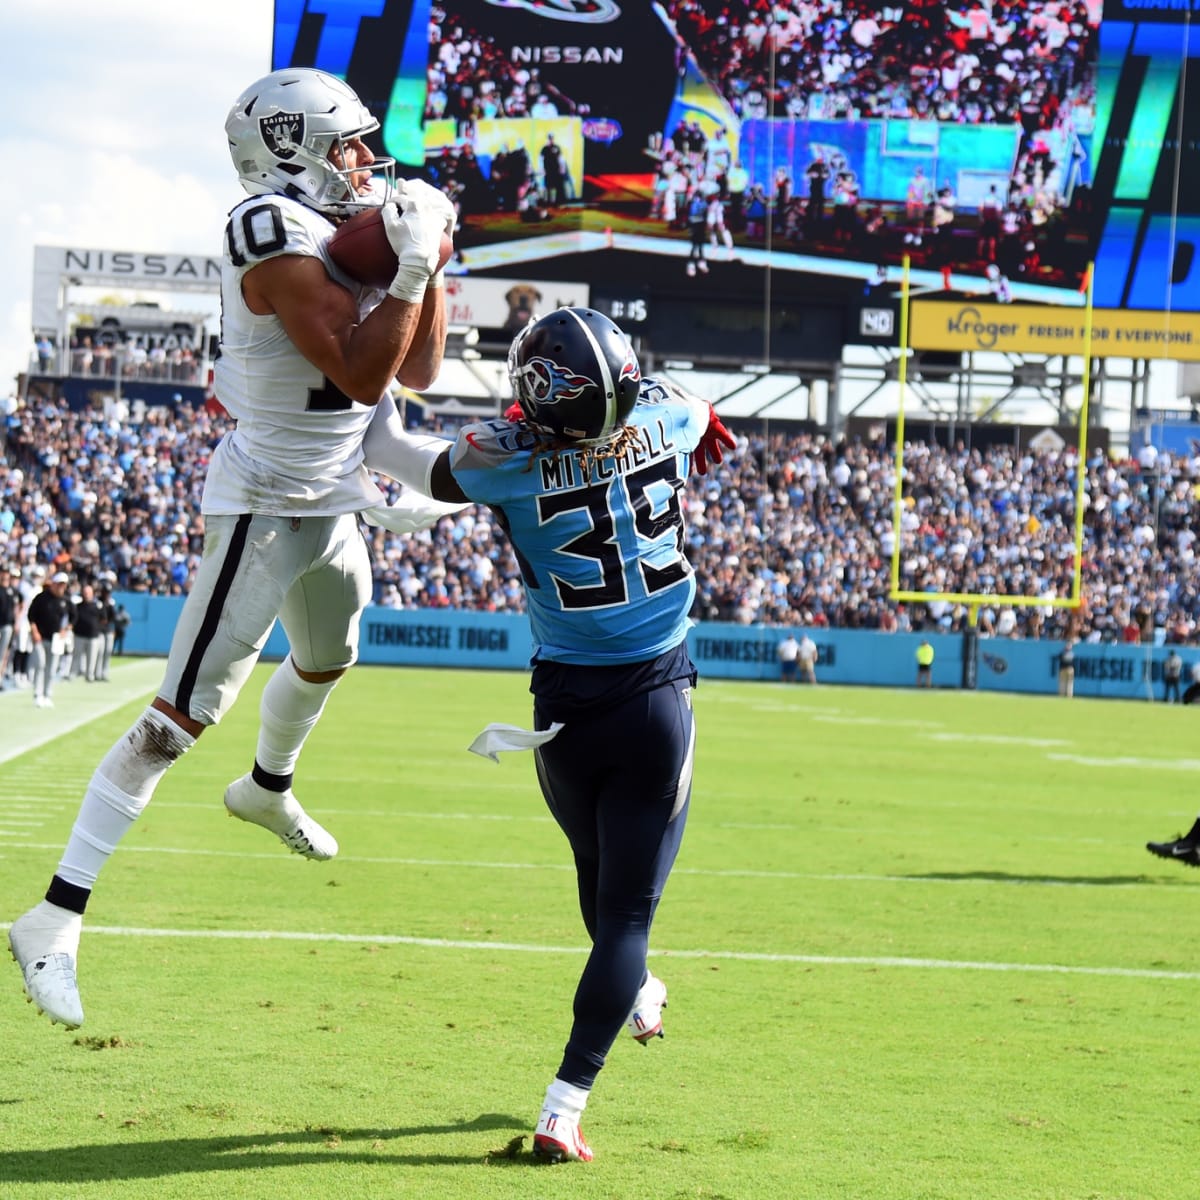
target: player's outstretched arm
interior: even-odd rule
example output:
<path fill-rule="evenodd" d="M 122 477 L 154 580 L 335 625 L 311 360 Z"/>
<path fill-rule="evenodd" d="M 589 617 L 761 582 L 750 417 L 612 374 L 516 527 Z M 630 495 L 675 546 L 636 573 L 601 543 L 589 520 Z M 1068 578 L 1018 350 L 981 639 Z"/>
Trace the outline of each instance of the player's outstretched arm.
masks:
<path fill-rule="evenodd" d="M 736 449 L 736 440 L 723 424 L 711 402 L 709 407 L 709 423 L 693 455 L 693 467 L 699 475 L 706 475 L 710 465 L 715 466 L 720 465 L 724 459 L 724 449 Z"/>
<path fill-rule="evenodd" d="M 411 434 L 405 429 L 403 419 L 389 398 L 374 414 L 363 441 L 364 463 L 369 469 L 389 477 L 425 496 L 452 504 L 461 504 L 469 501 L 455 480 L 450 469 L 450 444 L 443 438 L 431 435 Z"/>

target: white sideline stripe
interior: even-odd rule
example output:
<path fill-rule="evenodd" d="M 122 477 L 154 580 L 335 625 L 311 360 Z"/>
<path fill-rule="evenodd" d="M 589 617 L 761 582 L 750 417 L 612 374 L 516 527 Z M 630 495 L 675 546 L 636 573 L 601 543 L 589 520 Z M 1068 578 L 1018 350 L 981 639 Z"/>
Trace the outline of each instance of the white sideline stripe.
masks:
<path fill-rule="evenodd" d="M 876 875 L 849 873 L 811 873 L 746 869 L 726 869 L 722 870 L 676 867 L 671 874 L 675 876 L 801 880 L 816 882 L 856 882 L 904 884 L 963 885 L 1124 889 L 1147 888 L 1164 895 L 1179 895 L 1174 887 L 1163 887 L 1159 881 L 1151 879 L 1114 883 L 1096 883 L 1086 880 L 1009 878 L 1005 879 L 950 877 L 934 875 Z M 529 871 L 574 871 L 574 864 L 462 860 L 436 860 L 339 854 L 335 862 L 375 865 L 462 869 Z M 121 852 L 273 861 L 287 865 L 295 862 L 295 856 L 278 851 L 257 852 L 188 848 L 122 845 Z M 63 843 L 39 843 L 13 840 L 6 843 L 6 849 L 29 849 L 61 851 Z"/>
<path fill-rule="evenodd" d="M 18 721 L 6 720 L 6 736 L 0 737 L 0 765 L 19 757 L 153 692 L 159 685 L 163 670 L 163 659 L 149 658 L 114 668 L 109 686 L 97 685 L 85 693 L 75 689 L 89 686 L 75 681 L 66 685 L 68 690 L 54 692 L 59 706 L 52 714 L 33 708 L 30 692 L 24 691 L 7 692 L 0 696 L 0 709 L 16 707 L 17 697 L 30 707 L 30 719 Z M 12 726 L 22 726 L 19 735 L 13 736 Z M 11 718 L 11 710 L 4 715 Z"/>
<path fill-rule="evenodd" d="M 1052 964 L 988 962 L 882 956 L 837 956 L 705 950 L 650 950 L 652 957 L 841 966 L 857 966 L 1022 973 L 1066 974 L 1122 978 L 1200 981 L 1200 972 Z M 88 933 L 112 936 L 261 941 L 268 940 L 354 944 L 397 945 L 443 949 L 497 951 L 540 954 L 586 954 L 590 946 L 561 946 L 412 937 L 400 935 L 341 934 L 291 931 L 184 930 L 131 927 L 88 926 Z M 10 928 L 6 922 L 0 929 Z"/>

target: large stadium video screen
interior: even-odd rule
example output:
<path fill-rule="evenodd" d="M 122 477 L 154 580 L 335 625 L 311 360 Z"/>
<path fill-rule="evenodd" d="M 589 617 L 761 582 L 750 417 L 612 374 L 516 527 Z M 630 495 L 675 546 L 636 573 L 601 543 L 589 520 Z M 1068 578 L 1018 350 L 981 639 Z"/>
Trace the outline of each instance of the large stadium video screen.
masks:
<path fill-rule="evenodd" d="M 628 298 L 627 320 L 637 321 L 649 299 L 820 301 L 896 290 L 904 263 L 917 290 L 1080 305 L 1094 260 L 1097 305 L 1200 310 L 1191 246 L 1198 231 L 1195 110 L 1200 87 L 1182 88 L 1191 52 L 1180 4 L 1142 0 L 914 0 L 893 4 L 856 0 L 664 0 L 276 0 L 273 66 L 313 65 L 346 78 L 381 119 L 380 149 L 451 193 L 460 211 L 458 273 L 482 278 L 576 280 Z"/>

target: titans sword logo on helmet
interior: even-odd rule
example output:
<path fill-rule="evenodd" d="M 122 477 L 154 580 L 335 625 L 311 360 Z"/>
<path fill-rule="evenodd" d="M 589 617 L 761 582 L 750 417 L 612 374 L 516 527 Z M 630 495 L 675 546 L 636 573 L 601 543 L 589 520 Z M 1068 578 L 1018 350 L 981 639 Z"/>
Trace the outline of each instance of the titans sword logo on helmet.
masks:
<path fill-rule="evenodd" d="M 525 364 L 522 370 L 531 392 L 539 404 L 552 405 L 564 400 L 576 399 L 586 388 L 598 386 L 595 380 L 567 370 L 548 358 L 534 357 Z"/>

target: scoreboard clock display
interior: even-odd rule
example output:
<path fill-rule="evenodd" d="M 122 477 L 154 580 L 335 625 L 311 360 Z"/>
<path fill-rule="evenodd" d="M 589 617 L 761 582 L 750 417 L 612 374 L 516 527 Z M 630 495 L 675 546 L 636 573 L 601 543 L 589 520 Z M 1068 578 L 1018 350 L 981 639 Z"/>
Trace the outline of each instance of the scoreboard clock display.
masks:
<path fill-rule="evenodd" d="M 593 285 L 591 292 L 591 306 L 627 331 L 637 331 L 649 321 L 651 309 L 649 289 L 633 287 L 615 288 L 603 285 Z"/>

